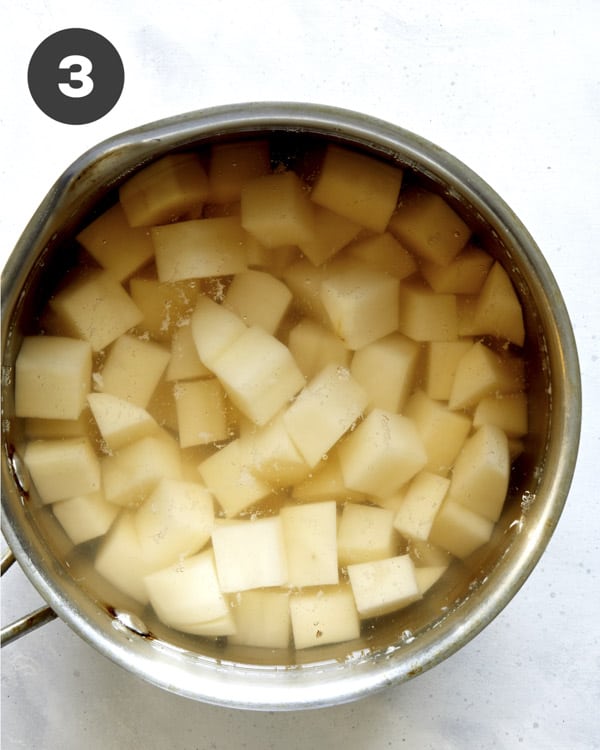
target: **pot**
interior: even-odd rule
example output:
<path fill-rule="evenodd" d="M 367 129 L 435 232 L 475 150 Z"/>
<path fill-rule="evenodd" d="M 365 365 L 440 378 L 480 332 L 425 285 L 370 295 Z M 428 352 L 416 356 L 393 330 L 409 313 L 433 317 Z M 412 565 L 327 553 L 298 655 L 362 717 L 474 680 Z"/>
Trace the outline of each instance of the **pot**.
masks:
<path fill-rule="evenodd" d="M 230 707 L 269 710 L 313 708 L 347 702 L 410 679 L 450 656 L 477 635 L 514 597 L 545 550 L 564 507 L 575 466 L 581 424 L 581 386 L 573 331 L 558 286 L 539 248 L 514 213 L 486 183 L 462 163 L 433 144 L 398 127 L 360 114 L 328 107 L 295 103 L 250 103 L 193 112 L 137 128 L 102 142 L 75 161 L 56 182 L 30 221 L 8 261 L 2 275 L 2 530 L 14 556 L 50 608 L 34 617 L 37 623 L 57 615 L 99 652 L 152 684 L 189 698 Z M 256 652 L 215 642 L 200 643 L 191 636 L 177 636 L 147 620 L 144 614 L 115 599 L 84 556 L 75 555 L 51 512 L 39 502 L 21 461 L 23 441 L 13 409 L 13 367 L 23 334 L 27 331 L 39 303 L 61 274 L 60 249 L 92 209 L 106 202 L 116 187 L 138 168 L 173 150 L 201 146 L 211 141 L 267 134 L 288 138 L 324 137 L 412 169 L 451 204 L 475 230 L 485 246 L 507 269 L 524 306 L 527 337 L 527 364 L 530 386 L 530 434 L 492 539 L 422 601 L 388 619 L 355 642 L 291 653 Z M 28 620 L 11 631 L 21 633 L 30 624 Z"/>

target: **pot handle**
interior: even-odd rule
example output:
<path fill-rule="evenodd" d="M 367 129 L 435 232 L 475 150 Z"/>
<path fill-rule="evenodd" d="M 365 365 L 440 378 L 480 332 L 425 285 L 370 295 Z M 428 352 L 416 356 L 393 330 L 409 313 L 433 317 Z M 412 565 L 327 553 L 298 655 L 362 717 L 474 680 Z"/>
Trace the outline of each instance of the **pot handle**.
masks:
<path fill-rule="evenodd" d="M 44 606 L 7 625 L 1 628 L 0 642 L 2 647 L 42 625 L 53 620 L 57 617 L 56 613 L 48 606 Z M 12 550 L 8 549 L 2 557 L 1 564 L 1 576 L 7 571 L 15 561 L 15 557 Z"/>

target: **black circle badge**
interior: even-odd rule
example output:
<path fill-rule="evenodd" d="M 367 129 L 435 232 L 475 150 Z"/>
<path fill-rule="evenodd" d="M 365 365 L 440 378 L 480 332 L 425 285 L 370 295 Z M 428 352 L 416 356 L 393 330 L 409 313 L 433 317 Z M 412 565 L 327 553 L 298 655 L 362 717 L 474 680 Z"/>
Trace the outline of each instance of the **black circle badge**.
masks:
<path fill-rule="evenodd" d="M 112 109 L 120 97 L 124 83 L 124 70 L 121 58 L 113 45 L 103 36 L 93 31 L 80 28 L 72 28 L 59 31 L 46 38 L 36 49 L 30 61 L 28 71 L 28 84 L 31 95 L 38 107 L 47 115 L 53 119 L 66 124 L 86 124 L 100 119 Z"/>

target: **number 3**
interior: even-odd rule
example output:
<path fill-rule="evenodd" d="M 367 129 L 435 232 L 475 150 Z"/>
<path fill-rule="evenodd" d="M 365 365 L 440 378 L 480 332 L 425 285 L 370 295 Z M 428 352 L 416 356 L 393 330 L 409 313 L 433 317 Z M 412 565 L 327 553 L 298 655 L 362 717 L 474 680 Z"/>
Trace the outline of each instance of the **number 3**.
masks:
<path fill-rule="evenodd" d="M 75 54 L 64 57 L 57 66 L 61 69 L 67 69 L 70 71 L 68 83 L 58 83 L 58 87 L 62 94 L 74 98 L 82 98 L 90 94 L 94 87 L 94 82 L 90 75 L 93 67 L 90 59 L 82 55 Z M 76 81 L 78 85 L 73 85 Z M 74 67 L 79 69 L 73 70 Z"/>

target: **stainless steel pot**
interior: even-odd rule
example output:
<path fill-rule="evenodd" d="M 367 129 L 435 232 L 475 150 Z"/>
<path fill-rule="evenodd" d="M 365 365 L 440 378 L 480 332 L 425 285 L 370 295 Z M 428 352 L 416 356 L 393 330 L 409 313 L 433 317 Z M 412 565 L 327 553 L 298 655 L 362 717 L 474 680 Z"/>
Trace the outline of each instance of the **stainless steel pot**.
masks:
<path fill-rule="evenodd" d="M 468 642 L 500 612 L 520 588 L 540 558 L 559 519 L 573 475 L 579 439 L 581 416 L 581 390 L 576 349 L 570 322 L 559 289 L 538 247 L 516 216 L 494 191 L 467 167 L 441 149 L 399 127 L 352 112 L 309 104 L 251 103 L 194 112 L 137 128 L 101 143 L 72 164 L 56 182 L 26 228 L 2 273 L 2 531 L 24 571 L 50 607 L 36 618 L 40 621 L 55 613 L 101 653 L 151 683 L 190 698 L 231 707 L 277 710 L 319 707 L 346 702 L 406 680 L 434 666 Z M 528 366 L 532 396 L 531 435 L 491 542 L 472 556 L 450 580 L 421 602 L 386 620 L 379 628 L 356 642 L 294 654 L 269 652 L 259 656 L 250 650 L 207 643 L 200 650 L 192 637 L 175 638 L 124 603 L 116 603 L 85 559 L 70 557 L 69 546 L 52 515 L 37 499 L 19 459 L 23 441 L 13 414 L 13 365 L 23 334 L 27 331 L 38 301 L 61 272 L 60 247 L 86 215 L 138 167 L 172 150 L 202 145 L 217 139 L 257 136 L 267 133 L 281 138 L 323 136 L 416 170 L 432 188 L 441 193 L 473 226 L 488 250 L 500 259 L 512 277 L 526 311 Z"/>

